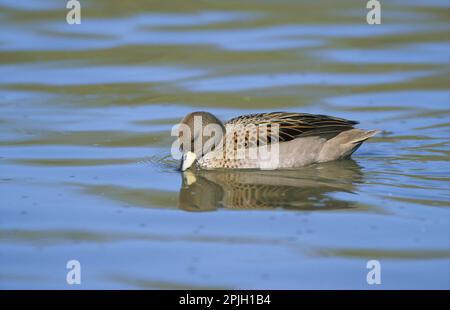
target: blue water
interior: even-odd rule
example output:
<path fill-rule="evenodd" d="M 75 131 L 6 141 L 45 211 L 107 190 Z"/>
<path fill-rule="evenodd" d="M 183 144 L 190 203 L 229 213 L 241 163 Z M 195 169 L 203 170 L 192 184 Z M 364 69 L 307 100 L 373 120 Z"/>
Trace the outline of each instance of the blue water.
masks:
<path fill-rule="evenodd" d="M 393 1 L 382 3 L 382 25 L 366 25 L 365 1 L 256 1 L 154 1 L 136 4 L 115 0 L 82 1 L 82 25 L 67 25 L 65 2 L 48 0 L 36 2 L 0 0 L 0 285 L 1 289 L 93 289 L 116 288 L 145 289 L 215 288 L 244 289 L 407 289 L 450 289 L 450 151 L 448 1 Z M 186 113 L 204 109 L 224 120 L 246 113 L 281 110 L 334 115 L 360 121 L 359 128 L 380 129 L 382 133 L 366 142 L 350 159 L 291 171 L 257 172 L 198 172 L 192 184 L 177 169 L 179 163 L 170 157 L 171 129 Z M 66 263 L 74 258 L 81 263 L 81 285 L 68 285 Z M 381 285 L 369 285 L 366 280 L 368 260 L 378 260 L 381 265 Z"/>

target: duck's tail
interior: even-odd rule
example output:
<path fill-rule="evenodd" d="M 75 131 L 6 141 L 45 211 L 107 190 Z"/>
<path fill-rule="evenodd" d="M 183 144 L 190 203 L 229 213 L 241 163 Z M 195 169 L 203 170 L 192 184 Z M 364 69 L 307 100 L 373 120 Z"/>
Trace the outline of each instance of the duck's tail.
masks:
<path fill-rule="evenodd" d="M 365 141 L 371 137 L 379 133 L 381 130 L 369 130 L 357 129 L 355 128 L 342 132 L 325 143 L 320 153 L 319 157 L 319 161 L 323 162 L 350 157 L 361 145 Z"/>
<path fill-rule="evenodd" d="M 359 144 L 363 142 L 369 138 L 381 132 L 380 130 L 369 130 L 353 129 L 345 132 L 351 132 L 349 137 L 349 141 L 347 143 Z"/>

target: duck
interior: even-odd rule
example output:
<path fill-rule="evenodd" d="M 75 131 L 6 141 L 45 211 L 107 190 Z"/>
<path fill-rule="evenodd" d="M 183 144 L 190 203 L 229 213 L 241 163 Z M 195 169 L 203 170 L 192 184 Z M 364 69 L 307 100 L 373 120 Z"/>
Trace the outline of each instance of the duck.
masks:
<path fill-rule="evenodd" d="M 360 122 L 342 118 L 319 114 L 287 112 L 272 112 L 248 114 L 235 117 L 223 123 L 214 114 L 203 111 L 196 111 L 188 114 L 179 122 L 178 133 L 178 143 L 181 154 L 180 170 L 185 171 L 192 168 L 209 170 L 220 169 L 259 169 L 264 170 L 287 169 L 293 169 L 321 163 L 350 158 L 353 153 L 368 139 L 379 133 L 381 130 L 366 130 L 353 127 Z"/>

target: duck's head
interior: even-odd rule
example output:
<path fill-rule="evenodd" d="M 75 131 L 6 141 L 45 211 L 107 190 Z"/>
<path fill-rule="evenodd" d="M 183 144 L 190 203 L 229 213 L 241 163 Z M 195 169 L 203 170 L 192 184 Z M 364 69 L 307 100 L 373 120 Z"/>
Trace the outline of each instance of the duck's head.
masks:
<path fill-rule="evenodd" d="M 181 159 L 180 170 L 184 171 L 192 167 L 195 162 L 202 157 L 220 143 L 225 132 L 225 128 L 221 121 L 215 116 L 209 112 L 198 111 L 187 114 L 181 121 L 178 135 L 180 142 L 180 149 L 183 154 Z"/>

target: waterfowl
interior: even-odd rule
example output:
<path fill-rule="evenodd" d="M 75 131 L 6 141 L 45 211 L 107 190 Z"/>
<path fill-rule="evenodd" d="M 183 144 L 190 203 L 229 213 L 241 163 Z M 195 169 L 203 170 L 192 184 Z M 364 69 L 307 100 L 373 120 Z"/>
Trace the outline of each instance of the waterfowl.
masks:
<path fill-rule="evenodd" d="M 379 130 L 366 130 L 354 128 L 358 122 L 330 116 L 302 113 L 280 112 L 259 113 L 239 116 L 223 123 L 215 116 L 209 112 L 197 111 L 186 115 L 180 122 L 180 129 L 178 136 L 182 154 L 180 170 L 184 171 L 192 167 L 204 169 L 286 169 L 302 167 L 313 164 L 348 158 L 369 138 L 377 134 Z"/>

